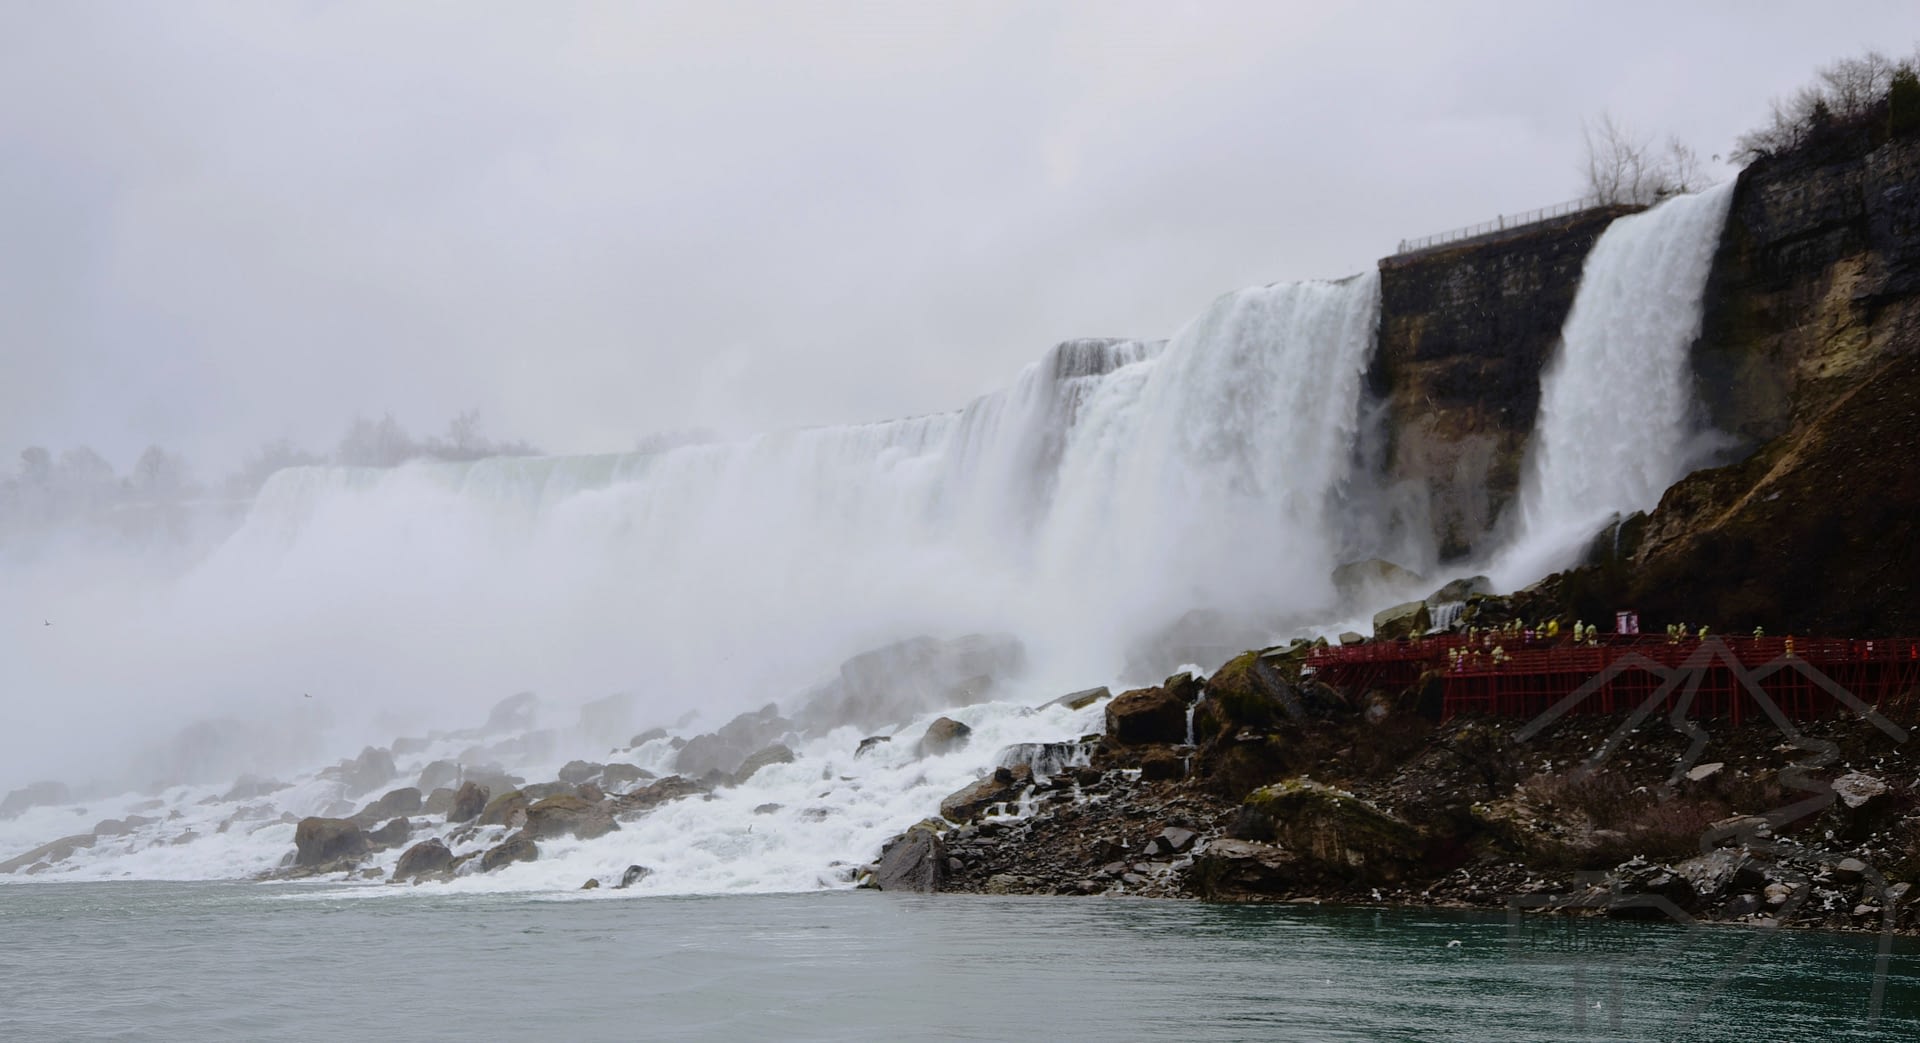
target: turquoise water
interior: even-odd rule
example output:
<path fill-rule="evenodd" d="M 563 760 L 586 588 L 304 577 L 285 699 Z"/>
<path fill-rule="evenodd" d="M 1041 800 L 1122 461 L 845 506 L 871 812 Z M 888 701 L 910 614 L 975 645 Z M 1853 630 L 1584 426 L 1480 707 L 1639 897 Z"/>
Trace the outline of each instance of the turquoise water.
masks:
<path fill-rule="evenodd" d="M 1920 1039 L 1920 946 L 1896 942 L 1878 1024 L 1869 1023 L 1875 939 L 1780 932 L 1740 963 L 1753 931 L 1531 921 L 1514 930 L 1503 916 L 1420 911 L 1226 907 L 1151 901 L 892 896 L 867 892 L 679 898 L 531 898 L 240 884 L 37 884 L 0 887 L 0 1040 L 433 1039 L 699 1040 L 790 1039 L 1571 1040 L 1575 1039 L 1788 1040 Z"/>

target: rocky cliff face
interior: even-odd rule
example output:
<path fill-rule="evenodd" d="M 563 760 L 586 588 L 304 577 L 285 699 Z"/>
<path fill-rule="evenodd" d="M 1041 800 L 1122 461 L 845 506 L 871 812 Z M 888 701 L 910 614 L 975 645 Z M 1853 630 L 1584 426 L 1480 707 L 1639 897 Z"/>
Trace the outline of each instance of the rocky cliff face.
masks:
<path fill-rule="evenodd" d="M 1441 559 L 1463 558 L 1480 549 L 1499 513 L 1517 492 L 1521 460 L 1538 412 L 1541 370 L 1551 356 L 1576 293 L 1585 257 L 1608 224 L 1637 207 L 1595 209 L 1522 229 L 1506 236 L 1381 261 L 1382 324 L 1368 388 L 1387 406 L 1386 477 L 1401 508 L 1430 527 Z"/>
<path fill-rule="evenodd" d="M 1636 605 L 1648 618 L 1706 623 L 1722 628 L 1873 635 L 1920 632 L 1920 561 L 1914 553 L 1920 504 L 1920 207 L 1920 136 L 1881 140 L 1857 131 L 1754 166 L 1744 173 L 1715 268 L 1696 360 L 1701 400 L 1713 425 L 1738 437 L 1743 461 L 1690 475 L 1666 493 L 1624 569 L 1584 570 L 1561 581 L 1589 618 L 1608 603 Z"/>

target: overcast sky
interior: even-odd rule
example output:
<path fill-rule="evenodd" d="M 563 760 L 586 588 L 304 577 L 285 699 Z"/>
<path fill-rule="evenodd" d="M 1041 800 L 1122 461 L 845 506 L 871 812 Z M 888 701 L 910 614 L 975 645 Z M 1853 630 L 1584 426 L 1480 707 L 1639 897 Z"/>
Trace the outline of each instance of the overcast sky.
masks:
<path fill-rule="evenodd" d="M 1920 3 L 1300 4 L 894 4 L 52 3 L 0 0 L 0 471 L 24 444 L 93 444 L 123 470 L 149 441 L 182 450 L 213 478 L 268 437 L 330 448 L 352 414 L 392 411 L 418 432 L 476 405 L 493 434 L 528 438 L 554 451 L 622 450 L 652 431 L 702 425 L 728 434 L 937 411 L 1004 384 L 1055 340 L 1082 335 L 1167 336 L 1216 294 L 1247 284 L 1352 274 L 1391 252 L 1398 240 L 1578 196 L 1581 120 L 1607 110 L 1632 127 L 1718 153 L 1823 62 L 1873 46 L 1906 55 L 1920 36 Z"/>

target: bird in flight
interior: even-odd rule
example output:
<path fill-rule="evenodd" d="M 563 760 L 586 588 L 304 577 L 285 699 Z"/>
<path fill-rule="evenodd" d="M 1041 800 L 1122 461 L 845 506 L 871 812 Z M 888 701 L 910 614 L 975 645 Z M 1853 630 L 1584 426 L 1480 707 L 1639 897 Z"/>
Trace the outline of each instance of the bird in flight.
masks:
<path fill-rule="evenodd" d="M 312 698 L 311 693 L 303 693 L 303 697 L 308 698 Z"/>
<path fill-rule="evenodd" d="M 43 625 L 50 627 L 51 625 L 50 619 L 43 622 Z"/>

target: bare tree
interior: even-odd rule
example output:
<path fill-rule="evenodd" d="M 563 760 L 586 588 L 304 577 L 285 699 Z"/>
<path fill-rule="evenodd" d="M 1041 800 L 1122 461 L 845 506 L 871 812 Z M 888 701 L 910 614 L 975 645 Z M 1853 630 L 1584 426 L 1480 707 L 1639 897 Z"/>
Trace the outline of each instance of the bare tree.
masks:
<path fill-rule="evenodd" d="M 1697 190 L 1703 183 L 1696 153 L 1674 136 L 1659 149 L 1604 112 L 1596 121 L 1584 123 L 1585 153 L 1584 175 L 1588 194 L 1607 205 L 1650 205 L 1672 195 Z"/>

